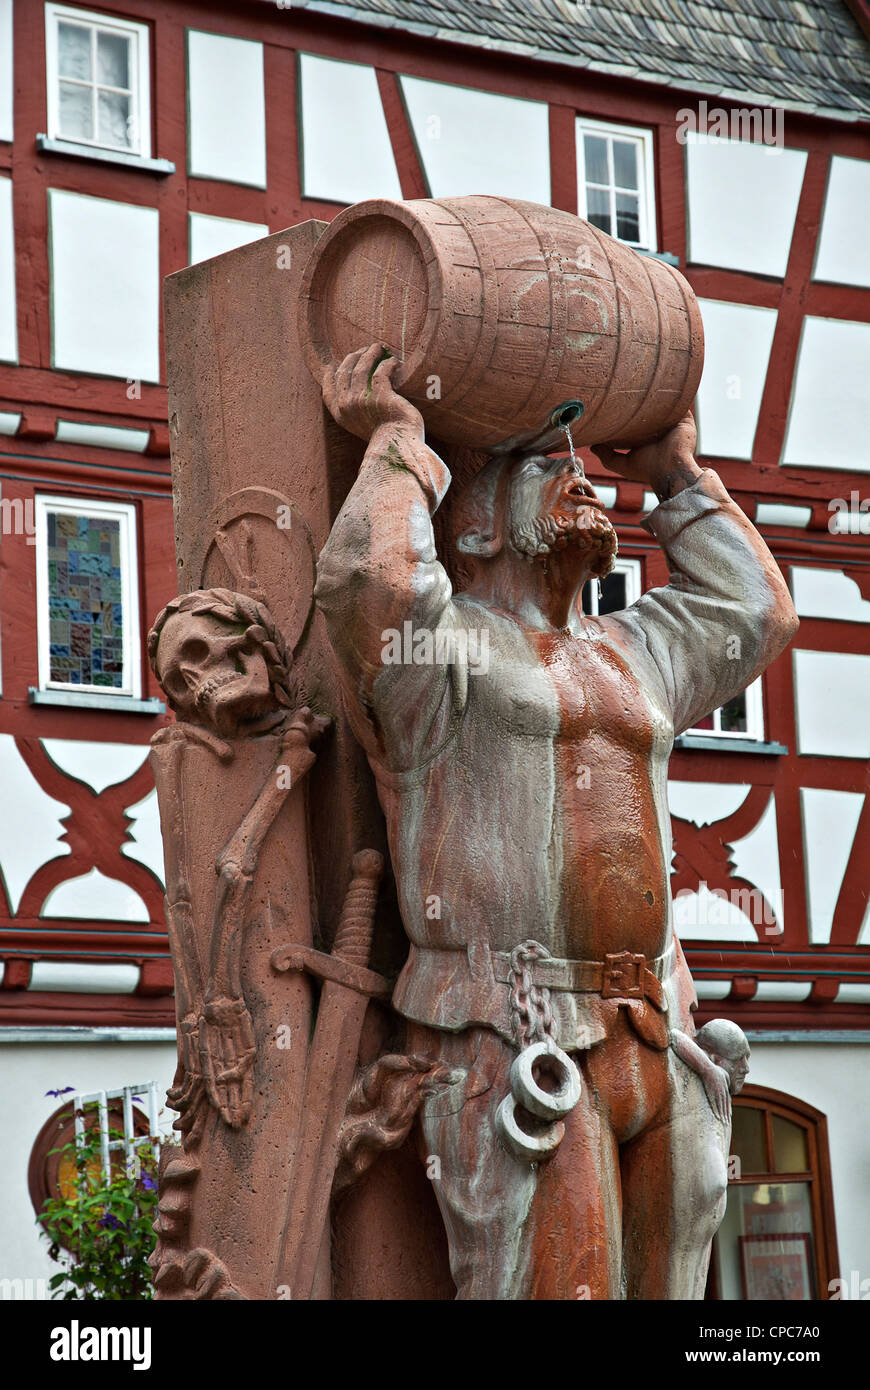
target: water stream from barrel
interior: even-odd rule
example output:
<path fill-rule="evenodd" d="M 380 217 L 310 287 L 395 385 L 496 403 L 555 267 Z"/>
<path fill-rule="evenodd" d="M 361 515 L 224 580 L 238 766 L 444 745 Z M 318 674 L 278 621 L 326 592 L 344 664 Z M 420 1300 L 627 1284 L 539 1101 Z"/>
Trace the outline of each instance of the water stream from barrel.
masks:
<path fill-rule="evenodd" d="M 585 472 L 581 462 L 576 454 L 571 431 L 568 425 L 564 425 L 563 429 L 567 439 L 572 466 L 574 470 L 580 473 L 581 477 L 585 478 Z"/>
<path fill-rule="evenodd" d="M 576 453 L 570 428 L 566 424 L 563 429 L 567 439 L 570 457 L 574 471 L 579 473 L 585 482 L 585 471 L 581 461 Z M 599 576 L 596 581 L 597 585 L 597 592 L 599 604 L 602 596 L 602 586 L 601 579 Z"/>

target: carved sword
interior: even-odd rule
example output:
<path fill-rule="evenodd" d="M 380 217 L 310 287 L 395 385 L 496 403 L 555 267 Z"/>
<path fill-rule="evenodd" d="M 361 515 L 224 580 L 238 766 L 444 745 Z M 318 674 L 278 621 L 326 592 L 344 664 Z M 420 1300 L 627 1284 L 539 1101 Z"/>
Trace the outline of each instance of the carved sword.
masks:
<path fill-rule="evenodd" d="M 278 1248 L 275 1285 L 288 1285 L 292 1300 L 310 1300 L 326 1221 L 338 1153 L 339 1135 L 355 1073 L 363 1022 L 370 997 L 390 998 L 390 985 L 378 974 L 368 968 L 378 888 L 384 865 L 382 856 L 374 850 L 362 850 L 352 860 L 353 879 L 347 892 L 331 955 L 298 944 L 277 948 L 270 958 L 274 970 L 306 970 L 323 980 L 314 1034 L 308 1057 L 298 1143 L 291 1170 L 287 1213 Z"/>

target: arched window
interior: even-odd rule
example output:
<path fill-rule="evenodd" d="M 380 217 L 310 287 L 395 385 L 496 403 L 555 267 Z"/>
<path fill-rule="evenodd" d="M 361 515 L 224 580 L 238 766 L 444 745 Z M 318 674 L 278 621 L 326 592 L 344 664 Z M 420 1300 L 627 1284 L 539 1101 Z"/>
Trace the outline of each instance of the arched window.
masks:
<path fill-rule="evenodd" d="M 28 1186 L 34 1210 L 39 1218 L 47 1198 L 68 1198 L 74 1193 L 76 1184 L 76 1168 L 75 1159 L 70 1147 L 75 1142 L 75 1118 L 72 1103 L 68 1102 L 56 1110 L 44 1123 L 33 1144 L 28 1170 Z M 121 1099 L 112 1098 L 108 1102 L 108 1123 L 111 1131 L 124 1134 L 124 1108 Z M 148 1117 L 134 1104 L 132 1110 L 132 1127 L 134 1137 L 145 1137 L 151 1132 Z M 111 1157 L 112 1172 L 123 1172 L 126 1158 L 125 1152 L 115 1150 Z M 95 1106 L 91 1106 L 85 1118 L 85 1127 L 90 1130 L 99 1124 Z M 99 1171 L 99 1162 L 95 1159 L 95 1169 Z"/>
<path fill-rule="evenodd" d="M 748 1085 L 733 1103 L 733 1123 L 727 1211 L 713 1246 L 707 1298 L 727 1300 L 827 1300 L 830 1283 L 839 1274 L 826 1118 L 819 1110 L 789 1095 L 765 1087 Z"/>

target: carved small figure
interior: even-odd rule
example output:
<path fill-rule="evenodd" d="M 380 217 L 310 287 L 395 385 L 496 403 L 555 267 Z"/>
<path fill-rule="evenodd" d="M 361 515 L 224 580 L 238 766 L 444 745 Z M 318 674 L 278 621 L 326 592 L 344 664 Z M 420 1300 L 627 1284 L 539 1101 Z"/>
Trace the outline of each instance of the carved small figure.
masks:
<path fill-rule="evenodd" d="M 740 1093 L 749 1070 L 750 1046 L 741 1028 L 731 1020 L 710 1020 L 696 1034 L 694 1039 L 676 1030 L 671 1033 L 671 1044 L 679 1057 L 701 1077 L 712 1110 L 723 1123 L 728 1125 L 730 1139 L 731 1109 L 731 1097 Z"/>

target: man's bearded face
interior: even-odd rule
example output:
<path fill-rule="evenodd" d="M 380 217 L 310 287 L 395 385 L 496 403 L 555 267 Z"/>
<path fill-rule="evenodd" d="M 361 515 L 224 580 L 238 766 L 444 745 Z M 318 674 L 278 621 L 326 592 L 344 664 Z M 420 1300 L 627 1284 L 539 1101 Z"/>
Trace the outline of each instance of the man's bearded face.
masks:
<path fill-rule="evenodd" d="M 611 570 L 617 550 L 617 537 L 603 506 L 589 483 L 569 461 L 558 457 L 528 456 L 515 465 L 511 479 L 508 506 L 508 539 L 513 548 L 530 558 L 549 555 L 552 551 L 572 547 L 582 551 L 593 574 L 602 577 Z"/>

